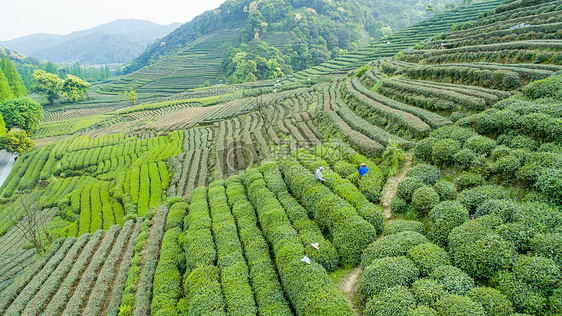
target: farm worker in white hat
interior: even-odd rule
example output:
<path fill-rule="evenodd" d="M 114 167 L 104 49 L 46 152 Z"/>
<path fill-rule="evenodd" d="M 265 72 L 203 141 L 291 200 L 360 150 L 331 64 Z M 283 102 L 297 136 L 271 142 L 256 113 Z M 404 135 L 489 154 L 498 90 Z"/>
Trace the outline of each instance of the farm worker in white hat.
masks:
<path fill-rule="evenodd" d="M 321 182 L 325 182 L 326 181 L 323 177 L 322 172 L 324 169 L 324 167 L 320 166 L 322 167 L 319 167 L 316 171 L 316 180 Z"/>

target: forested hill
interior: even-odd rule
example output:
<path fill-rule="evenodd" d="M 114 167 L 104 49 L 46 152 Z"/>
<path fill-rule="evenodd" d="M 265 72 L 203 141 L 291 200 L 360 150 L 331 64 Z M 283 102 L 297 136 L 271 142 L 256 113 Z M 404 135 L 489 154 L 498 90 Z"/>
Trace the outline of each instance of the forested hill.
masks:
<path fill-rule="evenodd" d="M 161 57 L 177 50 L 200 36 L 229 28 L 242 28 L 228 60 L 223 64 L 223 73 L 230 77 L 236 70 L 229 63 L 237 52 L 244 52 L 277 62 L 281 71 L 285 74 L 311 67 L 338 56 L 345 50 L 352 50 L 365 45 L 372 40 L 377 40 L 392 32 L 406 27 L 431 15 L 426 2 L 407 0 L 392 1 L 388 0 L 347 0 L 343 1 L 321 0 L 308 1 L 298 0 L 260 0 L 256 1 L 244 0 L 229 0 L 215 10 L 203 13 L 160 40 L 155 42 L 143 53 L 124 68 L 124 73 L 130 73 L 152 63 Z M 437 0 L 431 6 L 435 13 L 455 6 L 454 0 Z M 268 45 L 278 48 L 278 52 L 270 52 Z M 257 39 L 261 40 L 261 47 L 252 44 Z M 235 78 L 239 81 L 243 81 L 247 78 Z M 259 58 L 254 58 L 254 62 L 259 63 Z"/>

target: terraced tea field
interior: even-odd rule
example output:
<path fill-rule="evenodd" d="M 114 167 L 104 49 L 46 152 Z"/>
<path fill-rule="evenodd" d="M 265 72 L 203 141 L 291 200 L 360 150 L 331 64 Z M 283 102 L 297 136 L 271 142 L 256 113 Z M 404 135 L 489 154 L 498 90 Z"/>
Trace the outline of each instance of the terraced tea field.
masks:
<path fill-rule="evenodd" d="M 361 315 L 558 315 L 562 310 L 560 295 L 562 270 L 561 209 L 562 132 L 559 24 L 560 1 L 514 1 L 510 2 L 486 1 L 448 11 L 393 34 L 390 38 L 327 63 L 284 79 L 188 90 L 193 83 L 217 75 L 203 63 L 216 68 L 228 33 L 204 37 L 174 55 L 164 56 L 157 63 L 105 86 L 108 93 L 133 85 L 147 97 L 135 107 L 109 102 L 97 109 L 88 103 L 48 113 L 34 137 L 49 136 L 60 130 L 73 135 L 44 145 L 19 159 L 0 191 L 0 315 Z M 29 201 L 41 219 L 54 241 L 46 253 L 38 254 L 15 223 L 28 221 L 25 205 Z M 370 170 L 361 177 L 358 168 L 364 164 Z"/>

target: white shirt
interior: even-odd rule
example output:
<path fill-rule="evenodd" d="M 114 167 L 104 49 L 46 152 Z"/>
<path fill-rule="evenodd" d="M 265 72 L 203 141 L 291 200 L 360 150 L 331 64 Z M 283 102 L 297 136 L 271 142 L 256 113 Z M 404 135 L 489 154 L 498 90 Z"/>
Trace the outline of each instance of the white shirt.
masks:
<path fill-rule="evenodd" d="M 322 174 L 321 170 L 319 169 L 317 169 L 316 172 L 316 179 L 321 181 L 324 180 Z"/>

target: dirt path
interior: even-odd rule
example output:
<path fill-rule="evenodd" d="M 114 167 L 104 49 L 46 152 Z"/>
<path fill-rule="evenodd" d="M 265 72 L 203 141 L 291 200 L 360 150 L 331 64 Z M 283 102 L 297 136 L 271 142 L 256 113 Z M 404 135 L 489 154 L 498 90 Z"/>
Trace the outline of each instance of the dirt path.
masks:
<path fill-rule="evenodd" d="M 398 184 L 404 179 L 407 172 L 412 167 L 412 161 L 410 156 L 406 156 L 406 161 L 399 173 L 388 180 L 381 194 L 381 203 L 384 208 L 384 213 L 387 219 L 387 222 L 390 221 L 391 213 L 390 204 L 397 191 Z M 337 284 L 339 289 L 343 293 L 345 297 L 357 316 L 361 316 L 361 310 L 356 301 L 355 292 L 360 274 L 361 274 L 362 269 L 360 265 L 358 265 L 343 278 L 341 282 Z M 384 234 L 378 237 L 382 238 Z"/>
<path fill-rule="evenodd" d="M 405 164 L 400 172 L 393 177 L 388 180 L 381 194 L 381 203 L 384 208 L 383 212 L 388 220 L 391 216 L 391 211 L 390 206 L 391 202 L 397 191 L 397 187 L 400 182 L 404 179 L 407 172 L 412 166 L 412 162 L 411 157 L 407 156 Z"/>
<path fill-rule="evenodd" d="M 358 265 L 350 272 L 343 278 L 341 282 L 337 284 L 337 285 L 340 290 L 344 295 L 350 305 L 353 309 L 356 315 L 360 316 L 361 315 L 359 306 L 357 305 L 355 297 L 355 292 L 357 285 L 359 276 L 362 270 L 360 265 Z"/>

